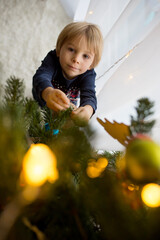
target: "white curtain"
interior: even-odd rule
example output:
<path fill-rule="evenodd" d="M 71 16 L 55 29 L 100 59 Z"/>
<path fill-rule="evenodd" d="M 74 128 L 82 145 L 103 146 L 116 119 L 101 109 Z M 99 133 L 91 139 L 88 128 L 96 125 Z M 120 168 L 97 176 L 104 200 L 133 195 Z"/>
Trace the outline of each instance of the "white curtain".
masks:
<path fill-rule="evenodd" d="M 160 96 L 159 92 L 160 86 L 160 6 L 160 0 L 121 0 L 103 1 L 91 0 L 85 20 L 98 24 L 101 28 L 104 38 L 104 49 L 101 62 L 96 69 L 97 74 L 97 78 L 96 82 L 97 90 L 98 108 L 96 113 L 91 120 L 91 125 L 95 131 L 95 135 L 93 139 L 93 145 L 96 149 L 109 150 L 122 150 L 123 146 L 116 140 L 111 137 L 97 121 L 97 117 L 102 119 L 106 118 L 110 121 L 114 120 L 120 123 L 122 122 L 126 124 L 130 124 L 130 115 L 136 114 L 134 108 L 138 99 L 142 97 L 148 97 L 150 100 L 155 102 L 154 114 L 151 118 L 156 120 L 156 124 L 153 129 L 152 133 L 152 137 L 156 142 L 160 143 Z"/>

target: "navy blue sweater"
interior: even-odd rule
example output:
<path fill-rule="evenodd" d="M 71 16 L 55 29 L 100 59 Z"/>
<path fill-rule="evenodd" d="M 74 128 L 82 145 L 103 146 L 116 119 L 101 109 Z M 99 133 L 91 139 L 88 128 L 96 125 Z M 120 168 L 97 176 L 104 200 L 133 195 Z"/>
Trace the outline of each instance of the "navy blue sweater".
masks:
<path fill-rule="evenodd" d="M 66 79 L 63 75 L 61 65 L 60 67 L 59 59 L 56 54 L 56 50 L 49 52 L 42 62 L 41 66 L 38 68 L 34 76 L 33 77 L 33 86 L 32 91 L 34 99 L 38 102 L 41 107 L 42 107 L 46 104 L 44 100 L 42 99 L 41 95 L 43 90 L 48 87 L 51 87 L 59 89 L 65 93 L 68 97 L 72 103 L 76 105 L 77 103 L 78 98 L 80 97 L 80 106 L 91 105 L 95 113 L 95 111 L 97 107 L 97 102 L 95 88 L 95 80 L 96 74 L 94 70 L 95 69 L 88 70 L 84 73 L 78 76 L 71 80 Z"/>

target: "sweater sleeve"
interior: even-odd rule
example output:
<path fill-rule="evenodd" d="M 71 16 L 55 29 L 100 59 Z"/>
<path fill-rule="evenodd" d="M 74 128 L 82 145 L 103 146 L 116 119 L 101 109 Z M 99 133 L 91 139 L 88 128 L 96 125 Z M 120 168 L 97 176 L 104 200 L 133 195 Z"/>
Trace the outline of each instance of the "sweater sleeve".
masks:
<path fill-rule="evenodd" d="M 87 71 L 85 75 L 83 77 L 80 82 L 80 106 L 90 105 L 93 108 L 94 112 L 94 114 L 97 108 L 97 101 L 95 87 L 95 82 L 96 74 L 94 70 L 94 69 Z"/>
<path fill-rule="evenodd" d="M 56 70 L 56 66 L 55 68 L 56 62 L 56 56 L 55 49 L 54 51 L 50 51 L 47 55 L 42 62 L 42 63 L 38 69 L 37 70 L 33 77 L 33 81 L 32 92 L 34 99 L 38 102 L 40 106 L 44 106 L 46 104 L 44 100 L 43 100 L 41 95 L 43 90 L 48 87 L 53 87 L 52 83 L 51 82 L 54 74 Z"/>

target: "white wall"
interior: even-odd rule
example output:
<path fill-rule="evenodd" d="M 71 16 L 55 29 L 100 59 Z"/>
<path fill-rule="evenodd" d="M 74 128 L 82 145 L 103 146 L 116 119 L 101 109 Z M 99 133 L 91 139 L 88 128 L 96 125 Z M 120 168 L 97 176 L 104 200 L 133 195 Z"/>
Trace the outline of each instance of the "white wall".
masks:
<path fill-rule="evenodd" d="M 13 75 L 22 79 L 24 79 L 26 87 L 26 94 L 30 96 L 31 94 L 32 77 L 38 66 L 40 65 L 41 61 L 49 51 L 55 47 L 57 37 L 59 33 L 65 25 L 69 23 L 72 20 L 66 14 L 59 0 L 0 0 L 0 81 L 4 86 L 6 79 Z"/>

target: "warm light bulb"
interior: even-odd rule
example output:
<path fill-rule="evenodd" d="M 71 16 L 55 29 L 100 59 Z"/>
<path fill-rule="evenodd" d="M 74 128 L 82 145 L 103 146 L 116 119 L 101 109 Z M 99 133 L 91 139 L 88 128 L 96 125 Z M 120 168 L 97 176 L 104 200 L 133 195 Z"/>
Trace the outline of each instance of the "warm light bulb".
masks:
<path fill-rule="evenodd" d="M 106 168 L 108 164 L 108 160 L 105 158 L 102 157 L 98 159 L 97 162 L 94 160 L 91 161 L 91 163 L 90 161 L 86 170 L 87 174 L 90 178 L 94 178 L 99 177 L 104 170 Z"/>
<path fill-rule="evenodd" d="M 141 195 L 143 201 L 147 206 L 152 207 L 159 207 L 160 205 L 160 187 L 159 185 L 154 183 L 150 183 L 150 184 L 145 185 L 142 190 Z"/>
<path fill-rule="evenodd" d="M 100 176 L 101 172 L 100 173 L 99 169 L 94 166 L 88 166 L 86 171 L 88 176 L 91 178 L 95 178 Z"/>
<path fill-rule="evenodd" d="M 36 188 L 32 186 L 28 186 L 22 191 L 21 195 L 22 193 L 22 196 L 23 200 L 27 201 L 29 203 L 33 202 L 38 197 L 40 190 L 39 188 Z"/>
<path fill-rule="evenodd" d="M 106 158 L 102 157 L 98 159 L 97 163 L 97 167 L 101 169 L 102 170 L 107 167 L 108 163 L 108 160 Z"/>
<path fill-rule="evenodd" d="M 23 172 L 25 181 L 30 185 L 35 186 L 40 186 L 46 182 L 48 180 L 52 182 L 54 182 L 58 177 L 58 173 L 56 165 L 56 158 L 55 156 L 48 146 L 44 144 L 32 144 L 30 148 L 26 154 L 25 154 L 23 162 Z"/>

